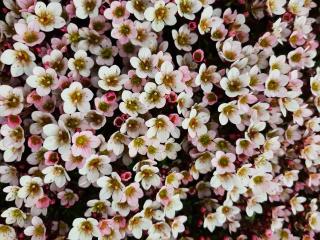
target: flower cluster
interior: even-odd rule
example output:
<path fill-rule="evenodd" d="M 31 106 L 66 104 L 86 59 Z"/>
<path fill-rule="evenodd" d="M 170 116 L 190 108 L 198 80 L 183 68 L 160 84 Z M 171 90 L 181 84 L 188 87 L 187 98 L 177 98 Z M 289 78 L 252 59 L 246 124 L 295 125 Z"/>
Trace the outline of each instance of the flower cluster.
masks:
<path fill-rule="evenodd" d="M 132 239 L 163 240 L 177 239 L 194 240 L 224 239 L 249 240 L 320 240 L 320 116 L 320 71 L 319 62 L 320 11 L 315 0 L 114 0 L 4 0 L 0 4 L 0 190 L 0 240 L 63 240 L 109 240 Z"/>

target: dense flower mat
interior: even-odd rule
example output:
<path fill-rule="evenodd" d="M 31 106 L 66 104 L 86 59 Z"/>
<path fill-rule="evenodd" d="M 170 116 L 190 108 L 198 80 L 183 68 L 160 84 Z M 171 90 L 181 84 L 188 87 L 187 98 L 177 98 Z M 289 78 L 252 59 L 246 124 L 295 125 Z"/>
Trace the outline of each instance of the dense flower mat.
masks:
<path fill-rule="evenodd" d="M 320 11 L 317 0 L 134 0 L 122 1 L 100 0 L 3 0 L 0 4 L 0 200 L 0 240 L 64 240 L 111 240 L 130 239 L 169 240 L 173 239 L 198 240 L 220 239 L 225 240 L 301 240 L 320 239 L 319 187 L 320 183 L 320 81 L 319 54 Z"/>

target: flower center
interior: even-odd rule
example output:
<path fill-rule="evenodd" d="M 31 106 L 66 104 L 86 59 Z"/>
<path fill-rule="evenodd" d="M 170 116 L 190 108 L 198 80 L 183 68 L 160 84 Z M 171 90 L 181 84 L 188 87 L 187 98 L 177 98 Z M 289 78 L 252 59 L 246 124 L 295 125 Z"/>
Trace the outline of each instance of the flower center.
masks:
<path fill-rule="evenodd" d="M 23 64 L 29 63 L 31 60 L 30 56 L 29 55 L 26 51 L 22 50 L 20 50 L 16 52 L 16 57 L 19 62 Z"/>
<path fill-rule="evenodd" d="M 74 104 L 79 103 L 82 101 L 83 97 L 84 97 L 82 92 L 78 90 L 77 90 L 72 93 L 70 95 L 71 100 Z"/>
<path fill-rule="evenodd" d="M 184 46 L 189 44 L 189 36 L 186 34 L 180 33 L 177 38 L 177 40 L 178 44 Z"/>
<path fill-rule="evenodd" d="M 117 17 L 118 18 L 119 18 L 123 16 L 124 16 L 125 12 L 125 11 L 124 7 L 120 6 L 118 6 L 118 8 L 117 6 L 113 12 L 113 15 Z"/>
<path fill-rule="evenodd" d="M 153 90 L 150 94 L 149 92 L 149 100 L 153 103 L 155 103 L 159 101 L 161 96 L 160 94 L 157 90 Z"/>
<path fill-rule="evenodd" d="M 96 0 L 86 0 L 84 3 L 84 8 L 87 12 L 88 13 L 92 12 L 95 8 L 96 6 Z"/>
<path fill-rule="evenodd" d="M 76 145 L 80 147 L 85 147 L 89 142 L 89 140 L 87 136 L 83 135 L 79 136 L 76 138 Z"/>
<path fill-rule="evenodd" d="M 223 167 L 227 167 L 229 164 L 229 159 L 226 157 L 224 156 L 220 158 L 219 161 L 219 166 Z"/>
<path fill-rule="evenodd" d="M 225 51 L 224 54 L 225 57 L 230 60 L 235 60 L 236 58 L 236 53 L 232 51 Z"/>
<path fill-rule="evenodd" d="M 46 88 L 50 87 L 53 83 L 53 77 L 51 75 L 47 74 L 46 74 L 42 76 L 41 76 L 39 80 L 40 85 Z"/>
<path fill-rule="evenodd" d="M 267 85 L 269 91 L 270 90 L 274 91 L 277 90 L 279 88 L 279 84 L 277 80 L 273 80 L 273 79 L 269 81 Z"/>
<path fill-rule="evenodd" d="M 87 234 L 91 234 L 93 232 L 93 228 L 92 224 L 88 221 L 83 221 L 80 225 L 80 229 Z"/>
<path fill-rule="evenodd" d="M 300 62 L 302 58 L 302 55 L 299 53 L 297 53 L 291 56 L 291 60 L 294 62 Z"/>
<path fill-rule="evenodd" d="M 40 191 L 40 186 L 36 183 L 31 183 L 28 188 L 28 191 L 31 196 L 33 196 L 37 195 Z"/>
<path fill-rule="evenodd" d="M 180 8 L 182 13 L 191 13 L 192 9 L 192 3 L 188 0 L 182 0 L 180 3 Z"/>
<path fill-rule="evenodd" d="M 122 24 L 119 30 L 122 35 L 126 36 L 130 34 L 131 33 L 131 29 L 129 25 L 123 24 Z"/>
<path fill-rule="evenodd" d="M 25 32 L 24 35 L 23 40 L 27 43 L 32 43 L 36 41 L 37 39 L 38 41 L 38 36 L 36 32 L 32 31 L 27 31 L 29 32 Z"/>
<path fill-rule="evenodd" d="M 135 0 L 131 1 L 133 2 L 133 8 L 139 12 L 139 13 L 143 13 L 144 12 L 146 8 L 145 3 L 141 0 Z"/>
<path fill-rule="evenodd" d="M 155 11 L 155 18 L 158 20 L 162 20 L 166 19 L 168 14 L 168 9 L 167 11 L 166 7 L 162 6 L 158 8 Z"/>
<path fill-rule="evenodd" d="M 51 12 L 47 11 L 43 11 L 39 14 L 38 19 L 39 23 L 44 26 L 49 26 L 53 24 L 54 22 L 54 16 Z"/>
<path fill-rule="evenodd" d="M 79 71 L 84 69 L 85 67 L 85 60 L 82 58 L 78 58 L 74 60 L 74 65 L 76 69 L 77 70 Z"/>
<path fill-rule="evenodd" d="M 126 108 L 130 110 L 131 111 L 137 111 L 138 109 L 138 104 L 136 100 L 134 99 L 130 99 L 132 100 L 128 100 L 126 103 Z"/>
<path fill-rule="evenodd" d="M 101 51 L 101 57 L 104 59 L 109 59 L 112 55 L 112 48 L 106 47 L 107 48 L 103 48 Z"/>
<path fill-rule="evenodd" d="M 11 94 L 5 101 L 6 106 L 9 108 L 14 108 L 18 107 L 20 103 L 20 99 L 19 96 L 15 95 L 16 94 Z"/>
<path fill-rule="evenodd" d="M 166 122 L 162 119 L 158 119 L 155 121 L 155 125 L 157 129 L 162 129 L 166 127 Z"/>

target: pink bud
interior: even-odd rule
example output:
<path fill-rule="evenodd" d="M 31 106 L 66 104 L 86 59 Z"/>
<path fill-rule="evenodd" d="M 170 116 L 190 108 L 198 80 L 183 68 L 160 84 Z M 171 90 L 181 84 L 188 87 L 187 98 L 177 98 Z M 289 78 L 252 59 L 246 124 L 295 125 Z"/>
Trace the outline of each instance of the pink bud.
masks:
<path fill-rule="evenodd" d="M 53 165 L 59 161 L 59 154 L 55 152 L 51 151 L 47 151 L 44 155 L 45 160 L 45 164 L 48 165 Z"/>
<path fill-rule="evenodd" d="M 188 26 L 191 31 L 192 31 L 196 30 L 197 26 L 197 23 L 194 21 L 190 21 L 192 22 L 189 22 Z"/>
<path fill-rule="evenodd" d="M 39 198 L 36 203 L 36 207 L 38 208 L 42 208 L 41 209 L 49 207 L 51 201 L 49 197 L 45 196 L 44 196 L 40 198 Z"/>
<path fill-rule="evenodd" d="M 108 93 L 104 94 L 102 98 L 103 98 L 103 99 L 106 103 L 111 104 L 115 102 L 116 100 L 116 96 L 115 92 L 111 91 L 112 92 L 106 92 Z"/>
<path fill-rule="evenodd" d="M 195 50 L 192 56 L 193 56 L 193 60 L 198 63 L 202 62 L 204 59 L 204 54 L 203 50 L 199 49 L 198 49 L 196 50 Z"/>
<path fill-rule="evenodd" d="M 42 145 L 43 142 L 41 137 L 37 135 L 33 135 L 29 137 L 28 140 L 28 146 L 33 150 L 31 151 L 36 151 L 40 149 Z"/>
<path fill-rule="evenodd" d="M 132 173 L 128 171 L 123 173 L 122 173 L 120 177 L 121 177 L 121 180 L 125 182 L 130 180 L 132 176 Z"/>
<path fill-rule="evenodd" d="M 10 115 L 8 116 L 7 117 L 7 124 L 10 128 L 14 128 L 20 125 L 22 121 L 20 117 L 17 115 Z"/>
<path fill-rule="evenodd" d="M 179 126 L 181 124 L 181 120 L 179 115 L 175 113 L 171 114 L 169 116 L 170 121 L 176 126 Z"/>
<path fill-rule="evenodd" d="M 115 118 L 113 123 L 114 125 L 115 126 L 119 128 L 120 128 L 122 124 L 124 121 L 120 116 L 119 116 Z"/>

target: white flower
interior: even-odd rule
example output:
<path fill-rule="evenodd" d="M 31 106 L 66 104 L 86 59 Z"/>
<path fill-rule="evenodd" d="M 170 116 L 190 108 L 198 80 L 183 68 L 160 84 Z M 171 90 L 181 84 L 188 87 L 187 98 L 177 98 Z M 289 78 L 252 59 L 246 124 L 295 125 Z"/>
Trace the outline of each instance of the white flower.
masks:
<path fill-rule="evenodd" d="M 5 124 L 1 126 L 0 131 L 1 135 L 4 137 L 1 141 L 0 139 L 1 145 L 3 145 L 5 147 L 19 147 L 23 145 L 25 140 L 24 135 L 24 131 L 22 127 L 20 126 L 18 126 L 14 128 L 9 127 L 7 124 Z"/>
<path fill-rule="evenodd" d="M 171 198 L 165 206 L 164 208 L 164 212 L 167 217 L 171 219 L 174 218 L 175 214 L 175 212 L 181 210 L 183 207 L 183 205 L 178 194 L 175 195 L 171 197 Z"/>
<path fill-rule="evenodd" d="M 173 124 L 167 116 L 163 115 L 158 115 L 158 117 L 157 118 L 153 118 L 146 121 L 146 126 L 149 128 L 147 132 L 147 137 L 150 139 L 155 138 L 161 142 L 162 143 L 167 141 L 170 135 L 170 134 L 175 138 L 179 138 L 180 134 L 180 132 L 178 128 Z"/>
<path fill-rule="evenodd" d="M 85 19 L 89 17 L 94 17 L 98 16 L 99 12 L 99 8 L 101 4 L 102 1 L 100 0 L 77 0 L 73 2 L 75 6 L 76 10 L 76 16 L 81 19 Z"/>
<path fill-rule="evenodd" d="M 267 200 L 264 195 L 258 195 L 251 197 L 248 201 L 247 207 L 246 208 L 246 212 L 249 217 L 253 216 L 254 213 L 262 214 L 263 210 L 261 204 L 259 203 L 265 202 Z"/>
<path fill-rule="evenodd" d="M 188 108 L 189 108 L 193 105 L 192 94 L 187 94 L 186 92 L 182 92 L 178 95 L 177 102 L 177 107 L 178 113 L 184 115 L 182 116 L 187 116 L 188 112 Z"/>
<path fill-rule="evenodd" d="M 176 46 L 178 50 L 182 50 L 187 52 L 192 50 L 192 46 L 198 39 L 198 35 L 195 33 L 191 33 L 189 28 L 187 24 L 183 24 L 179 29 L 179 31 L 178 31 L 174 29 L 172 31 L 172 36 L 174 40 L 175 46 Z M 197 1 L 199 0 L 195 0 Z"/>
<path fill-rule="evenodd" d="M 141 21 L 142 20 L 146 17 L 144 17 L 144 12 L 146 8 L 147 8 L 150 3 L 148 0 L 131 0 L 126 3 L 126 8 L 130 13 L 134 14 L 134 17 Z"/>
<path fill-rule="evenodd" d="M 249 78 L 248 74 L 240 74 L 239 70 L 238 69 L 233 67 L 233 68 L 228 71 L 227 73 L 227 77 L 222 78 L 220 82 L 221 87 L 225 90 L 226 95 L 230 97 L 235 97 L 240 95 L 244 95 L 248 93 L 249 93 L 249 89 L 245 88 L 249 85 Z"/>
<path fill-rule="evenodd" d="M 66 171 L 64 167 L 60 165 L 56 165 L 52 166 L 49 166 L 42 170 L 43 174 L 45 174 L 44 182 L 48 184 L 54 182 L 58 188 L 60 188 L 64 186 L 67 182 L 68 181 L 70 181 L 70 178 Z"/>
<path fill-rule="evenodd" d="M 241 119 L 239 110 L 237 106 L 236 101 L 230 101 L 232 102 L 220 104 L 218 108 L 219 113 L 220 111 L 219 120 L 222 125 L 226 125 L 228 122 L 229 121 L 234 124 L 239 124 L 241 123 Z"/>
<path fill-rule="evenodd" d="M 136 239 L 141 239 L 143 230 L 148 230 L 152 225 L 152 221 L 144 217 L 140 214 L 137 214 L 130 218 L 130 219 L 128 223 L 128 229 Z"/>
<path fill-rule="evenodd" d="M 150 49 L 145 47 L 141 47 L 143 48 L 140 48 L 138 53 L 138 57 L 131 57 L 130 60 L 131 65 L 136 69 L 136 73 L 138 77 L 143 78 L 150 77 L 154 77 L 156 72 L 155 65 L 155 56 L 152 54 Z"/>
<path fill-rule="evenodd" d="M 31 75 L 33 69 L 36 65 L 34 62 L 36 58 L 35 59 L 35 55 L 31 52 L 27 46 L 19 42 L 17 42 L 13 44 L 14 51 L 13 49 L 8 49 L 4 51 L 1 55 L 1 62 L 7 65 L 11 65 L 10 71 L 12 75 L 12 77 L 18 77 L 24 74 L 24 73 L 27 75 Z"/>
<path fill-rule="evenodd" d="M 277 15 L 281 15 L 285 13 L 285 10 L 283 6 L 286 4 L 286 0 L 267 0 L 267 2 L 266 3 L 268 12 L 272 15 L 273 14 Z"/>
<path fill-rule="evenodd" d="M 298 212 L 304 211 L 304 207 L 303 207 L 302 203 L 306 202 L 306 198 L 304 197 L 300 197 L 296 195 L 292 198 L 290 200 L 291 209 L 294 215 Z"/>
<path fill-rule="evenodd" d="M 58 87 L 57 75 L 54 69 L 51 68 L 45 69 L 41 67 L 35 67 L 33 70 L 33 75 L 29 76 L 26 81 L 28 85 L 32 87 L 32 88 L 36 88 L 36 92 L 41 96 L 45 96 L 47 95 L 53 90 L 57 89 Z"/>
<path fill-rule="evenodd" d="M 157 73 L 156 72 L 155 79 L 156 83 L 165 87 L 166 93 L 166 94 L 170 94 L 171 90 L 177 93 L 182 92 L 185 87 L 183 82 L 182 84 L 182 78 L 183 76 L 181 72 L 177 70 L 174 70 L 174 66 L 171 62 L 165 61 L 161 66 L 161 71 Z"/>
<path fill-rule="evenodd" d="M 19 199 L 18 192 L 20 189 L 20 187 L 16 186 L 7 186 L 3 188 L 3 192 L 6 193 L 7 193 L 5 200 L 8 201 L 14 201 L 16 207 L 21 208 L 24 199 L 20 198 Z"/>
<path fill-rule="evenodd" d="M 178 12 L 180 16 L 185 18 L 189 20 L 194 20 L 195 18 L 195 13 L 197 13 L 202 7 L 201 1 L 197 0 L 177 0 L 175 1 L 178 7 Z"/>
<path fill-rule="evenodd" d="M 164 1 L 160 0 L 155 2 L 153 7 L 149 7 L 145 10 L 144 14 L 145 18 L 149 21 L 152 21 L 152 28 L 157 32 L 159 32 L 164 28 L 165 24 L 171 26 L 173 26 L 177 21 L 175 15 L 177 11 L 177 6 L 173 3 L 171 2 L 167 4 Z"/>
<path fill-rule="evenodd" d="M 129 142 L 128 136 L 127 136 L 123 134 L 118 131 L 116 132 L 114 132 L 110 137 L 107 143 L 107 148 L 109 151 L 113 151 L 117 156 L 121 154 L 124 150 L 125 144 L 126 146 Z"/>
<path fill-rule="evenodd" d="M 289 79 L 288 76 L 281 74 L 281 72 L 280 71 L 276 69 L 271 71 L 268 78 L 265 83 L 265 95 L 269 97 L 285 97 L 287 92 L 286 88 L 285 87 L 288 83 Z"/>
<path fill-rule="evenodd" d="M 136 174 L 135 179 L 136 182 L 140 182 L 141 180 L 141 184 L 144 190 L 149 190 L 151 186 L 156 187 L 160 186 L 161 182 L 161 180 L 158 174 L 159 170 L 158 168 L 153 166 L 144 165 L 138 170 L 140 171 Z"/>
<path fill-rule="evenodd" d="M 222 226 L 223 223 L 221 223 L 219 218 L 218 217 L 217 213 L 210 213 L 205 217 L 203 225 L 204 228 L 208 228 L 209 231 L 212 232 L 216 229 L 214 228 L 217 227 L 218 225 L 218 227 Z"/>
<path fill-rule="evenodd" d="M 97 181 L 97 185 L 101 188 L 99 195 L 100 199 L 109 199 L 111 196 L 113 200 L 113 201 L 118 202 L 121 200 L 123 192 L 122 191 L 124 188 L 124 186 L 119 175 L 115 172 L 112 172 L 110 177 L 106 176 L 104 176 L 100 177 Z"/>
<path fill-rule="evenodd" d="M 315 212 L 311 214 L 309 218 L 309 225 L 311 228 L 312 229 L 317 232 L 320 232 L 320 212 Z"/>
<path fill-rule="evenodd" d="M 168 158 L 173 160 L 177 158 L 177 151 L 178 153 L 181 149 L 181 148 L 180 144 L 176 143 L 174 139 L 172 138 L 170 138 L 166 141 L 164 149 L 167 159 Z"/>
<path fill-rule="evenodd" d="M 197 112 L 197 110 L 196 109 L 192 109 L 188 118 L 185 118 L 182 123 L 182 125 L 183 129 L 187 129 L 190 136 L 191 137 L 199 136 L 207 132 L 207 128 L 205 124 L 209 121 L 210 117 L 210 116 L 208 113 L 204 112 Z"/>
<path fill-rule="evenodd" d="M 210 27 L 211 27 L 214 21 L 213 20 L 213 10 L 212 6 L 208 6 L 207 5 L 201 13 L 201 17 L 198 26 L 199 33 L 202 35 L 210 31 Z M 219 18 L 215 19 L 215 23 L 217 20 Z M 219 22 L 221 23 L 221 19 Z"/>
<path fill-rule="evenodd" d="M 146 142 L 144 139 L 144 137 L 137 137 L 130 142 L 128 146 L 129 148 L 129 155 L 130 157 L 134 157 L 139 153 L 141 155 L 145 155 L 147 151 Z"/>
<path fill-rule="evenodd" d="M 185 230 L 184 224 L 187 220 L 187 217 L 185 216 L 178 216 L 177 218 L 176 216 L 171 224 L 172 234 L 175 239 L 177 239 L 178 234 L 184 232 Z"/>
<path fill-rule="evenodd" d="M 75 79 L 78 76 L 76 75 L 80 75 L 84 77 L 88 77 L 90 74 L 90 70 L 93 66 L 94 65 L 94 61 L 89 57 L 87 56 L 87 52 L 83 50 L 79 50 L 75 53 L 74 58 L 70 58 L 68 62 L 68 66 L 71 71 L 75 73 L 73 75 Z"/>
<path fill-rule="evenodd" d="M 123 87 L 124 83 L 128 80 L 128 76 L 125 74 L 121 74 L 121 70 L 120 69 L 117 65 L 112 65 L 114 66 L 108 67 L 104 66 L 100 67 L 98 74 L 100 79 L 98 82 L 99 87 L 107 91 L 111 90 L 112 91 L 120 91 Z"/>
<path fill-rule="evenodd" d="M 240 209 L 237 207 L 233 206 L 233 205 L 232 201 L 225 201 L 223 205 L 217 208 L 216 213 L 217 213 L 217 217 L 221 223 L 223 223 L 227 220 L 231 221 L 234 220 L 235 214 L 236 216 L 239 212 L 240 214 Z"/>
<path fill-rule="evenodd" d="M 7 165 L 4 165 L 0 166 L 0 182 L 3 183 L 9 183 L 13 185 L 17 185 L 18 183 L 17 173 L 17 169 L 13 166 Z"/>
<path fill-rule="evenodd" d="M 32 225 L 25 228 L 24 233 L 25 235 L 30 236 L 31 236 L 31 240 L 45 240 L 46 238 L 46 228 L 41 219 L 40 217 L 34 216 L 31 221 Z"/>
<path fill-rule="evenodd" d="M 36 203 L 36 202 L 43 194 L 43 188 L 42 190 L 43 183 L 42 179 L 38 177 L 31 177 L 27 175 L 20 177 L 20 183 L 22 187 L 20 188 L 18 192 L 18 196 L 25 201 L 27 205 L 31 206 Z"/>
<path fill-rule="evenodd" d="M 11 207 L 2 212 L 1 217 L 6 218 L 5 221 L 6 224 L 16 224 L 21 228 L 23 228 L 24 227 L 27 216 L 26 215 L 23 211 L 18 208 L 14 207 Z"/>
<path fill-rule="evenodd" d="M 110 175 L 112 171 L 112 168 L 110 164 L 110 158 L 105 155 L 91 155 L 86 161 L 84 167 L 79 170 L 80 175 L 85 175 L 89 182 L 93 183 L 93 182 L 97 181 L 99 177 L 107 175 Z"/>
<path fill-rule="evenodd" d="M 63 124 L 59 124 L 59 125 L 52 123 L 53 124 L 48 124 L 43 127 L 43 132 L 46 137 L 43 144 L 43 147 L 49 150 L 55 151 L 54 150 L 58 149 L 59 153 L 69 152 L 70 148 L 70 142 L 71 140 L 70 135 L 68 131 Z"/>
<path fill-rule="evenodd" d="M 16 240 L 17 239 L 16 232 L 15 232 L 14 228 L 11 227 L 3 224 L 0 224 L 0 239 L 12 240 Z"/>
<path fill-rule="evenodd" d="M 214 83 L 218 83 L 220 81 L 221 77 L 219 73 L 215 72 L 216 70 L 216 66 L 212 65 L 208 67 L 204 63 L 200 65 L 199 73 L 196 78 L 195 81 L 196 86 L 201 86 L 201 88 L 204 92 L 208 93 L 211 92 Z"/>
<path fill-rule="evenodd" d="M 138 114 L 143 114 L 147 112 L 147 110 L 144 105 L 139 99 L 140 94 L 138 93 L 133 93 L 130 91 L 124 90 L 122 93 L 122 98 L 123 102 L 120 103 L 119 107 L 120 111 L 124 113 L 134 117 L 138 116 Z"/>
<path fill-rule="evenodd" d="M 139 98 L 140 100 L 140 102 L 144 103 L 147 109 L 160 108 L 164 107 L 165 103 L 166 103 L 165 94 L 166 91 L 164 86 L 163 85 L 159 86 L 152 82 L 148 82 L 145 86 L 144 88 L 144 92 L 141 93 Z"/>
<path fill-rule="evenodd" d="M 219 52 L 218 50 L 219 55 L 222 59 L 227 61 L 230 62 L 234 62 L 240 59 L 241 55 L 242 57 L 241 50 L 242 50 L 241 43 L 238 41 L 233 41 L 231 37 L 223 42 L 222 48 Z M 217 48 L 220 49 L 221 47 L 221 43 L 219 42 L 217 42 Z"/>
<path fill-rule="evenodd" d="M 90 240 L 94 237 L 99 237 L 100 239 L 101 235 L 100 231 L 98 227 L 98 222 L 96 219 L 90 218 L 84 219 L 86 218 L 77 218 L 73 221 L 72 226 L 73 226 L 69 233 L 68 238 L 68 239 L 73 240 Z"/>
<path fill-rule="evenodd" d="M 299 16 L 308 15 L 310 9 L 304 6 L 305 5 L 305 1 L 301 0 L 290 0 L 288 4 L 288 10 L 295 15 Z"/>
<path fill-rule="evenodd" d="M 61 98 L 62 98 L 64 102 L 63 107 L 65 113 L 72 113 L 76 112 L 76 108 L 77 109 L 81 112 L 87 113 L 90 109 L 90 105 L 89 101 L 93 98 L 93 94 L 91 90 L 87 88 L 83 88 L 81 83 L 79 82 L 72 82 L 69 87 L 63 90 L 61 94 Z"/>
<path fill-rule="evenodd" d="M 46 4 L 42 2 L 37 2 L 35 6 L 35 14 L 37 15 L 30 15 L 27 19 L 28 22 L 36 21 L 39 25 L 41 30 L 47 32 L 53 31 L 54 28 L 61 28 L 66 24 L 65 20 L 61 17 L 62 11 L 62 7 L 60 3 L 56 2 L 50 2 L 46 7 Z"/>
<path fill-rule="evenodd" d="M 155 223 L 151 226 L 152 227 L 148 229 L 148 233 L 149 237 L 148 236 L 147 240 L 164 239 L 170 239 L 171 232 L 171 228 L 170 227 L 167 223 L 163 221 L 160 221 Z"/>

